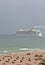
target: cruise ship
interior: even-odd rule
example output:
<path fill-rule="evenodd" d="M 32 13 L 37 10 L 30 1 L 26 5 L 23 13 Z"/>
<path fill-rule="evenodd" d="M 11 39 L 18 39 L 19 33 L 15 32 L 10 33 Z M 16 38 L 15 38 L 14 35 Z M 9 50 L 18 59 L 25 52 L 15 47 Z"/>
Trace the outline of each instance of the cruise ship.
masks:
<path fill-rule="evenodd" d="M 34 27 L 29 30 L 25 30 L 21 29 L 16 31 L 16 35 L 24 35 L 35 36 L 42 36 L 42 32 L 38 29 Z"/>

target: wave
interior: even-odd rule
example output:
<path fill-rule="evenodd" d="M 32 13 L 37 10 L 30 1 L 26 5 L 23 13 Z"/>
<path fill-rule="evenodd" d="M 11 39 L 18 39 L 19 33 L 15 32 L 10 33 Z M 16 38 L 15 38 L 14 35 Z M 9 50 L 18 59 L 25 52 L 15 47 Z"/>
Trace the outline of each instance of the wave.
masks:
<path fill-rule="evenodd" d="M 5 50 L 3 52 L 5 53 L 10 52 Z"/>
<path fill-rule="evenodd" d="M 26 48 L 19 48 L 20 52 L 22 50 L 23 51 L 27 50 L 28 51 L 37 51 L 42 49 L 38 48 L 34 49 Z"/>
<path fill-rule="evenodd" d="M 17 48 L 13 49 L 12 48 L 10 49 L 6 49 L 0 50 L 0 54 L 6 54 L 19 52 L 25 52 L 28 51 L 26 52 L 30 51 L 28 52 L 36 51 L 45 50 L 45 49 L 37 48 L 19 48 L 15 49 Z"/>

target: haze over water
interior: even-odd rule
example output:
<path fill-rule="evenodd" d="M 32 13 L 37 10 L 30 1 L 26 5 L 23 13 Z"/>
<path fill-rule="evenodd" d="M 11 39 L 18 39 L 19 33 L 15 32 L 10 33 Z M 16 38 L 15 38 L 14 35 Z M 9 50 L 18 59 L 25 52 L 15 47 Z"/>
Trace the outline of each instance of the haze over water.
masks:
<path fill-rule="evenodd" d="M 34 26 L 37 25 L 45 26 L 45 0 L 6 0 L 8 1 L 4 0 L 0 0 L 0 34 L 11 34 L 15 33 L 17 29 L 29 29 Z M 44 28 L 44 30 L 45 30 L 45 29 Z"/>

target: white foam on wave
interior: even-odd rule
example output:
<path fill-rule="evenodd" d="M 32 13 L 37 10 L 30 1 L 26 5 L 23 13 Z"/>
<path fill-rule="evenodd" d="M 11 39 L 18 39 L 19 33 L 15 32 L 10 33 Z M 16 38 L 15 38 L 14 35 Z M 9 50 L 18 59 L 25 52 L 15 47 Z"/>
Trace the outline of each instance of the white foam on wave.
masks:
<path fill-rule="evenodd" d="M 41 49 L 39 48 L 33 49 L 27 48 L 19 48 L 19 50 L 23 50 L 32 51 L 37 51 Z"/>
<path fill-rule="evenodd" d="M 19 50 L 28 50 L 28 48 L 19 48 Z"/>
<path fill-rule="evenodd" d="M 10 51 L 8 51 L 4 50 L 6 51 L 2 51 L 6 53 Z"/>

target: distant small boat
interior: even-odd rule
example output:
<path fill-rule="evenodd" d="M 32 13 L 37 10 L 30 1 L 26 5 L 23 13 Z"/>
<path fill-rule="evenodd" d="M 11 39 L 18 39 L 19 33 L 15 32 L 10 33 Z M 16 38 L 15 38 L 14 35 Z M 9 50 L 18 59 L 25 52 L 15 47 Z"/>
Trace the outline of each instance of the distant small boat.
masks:
<path fill-rule="evenodd" d="M 28 30 L 25 30 L 21 29 L 16 31 L 16 35 L 24 35 L 35 36 L 42 36 L 42 32 L 38 29 L 34 27 Z"/>

